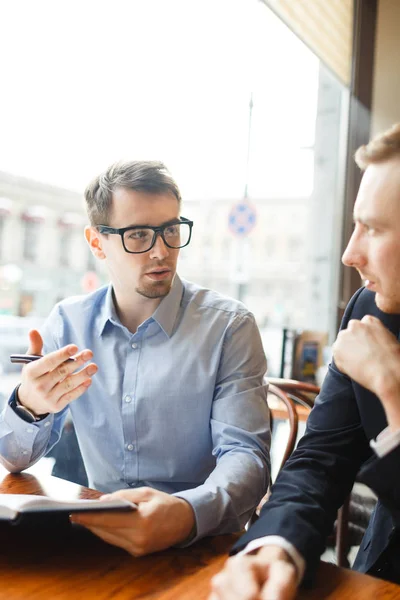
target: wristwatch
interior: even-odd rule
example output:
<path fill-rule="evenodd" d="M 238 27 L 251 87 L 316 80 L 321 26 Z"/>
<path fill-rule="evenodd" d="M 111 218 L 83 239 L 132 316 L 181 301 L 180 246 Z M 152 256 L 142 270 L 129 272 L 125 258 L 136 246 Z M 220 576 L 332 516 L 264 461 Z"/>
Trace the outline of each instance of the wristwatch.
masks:
<path fill-rule="evenodd" d="M 32 423 L 40 421 L 47 417 L 49 413 L 38 415 L 21 404 L 18 398 L 18 388 L 15 394 L 15 403 L 11 406 L 16 414 L 25 421 L 29 423 Z"/>
<path fill-rule="evenodd" d="M 40 415 L 37 415 L 28 409 L 24 406 L 17 400 L 14 407 L 14 411 L 20 417 L 24 420 L 29 423 L 37 422 L 42 420 L 47 417 L 49 413 L 44 414 Z"/>

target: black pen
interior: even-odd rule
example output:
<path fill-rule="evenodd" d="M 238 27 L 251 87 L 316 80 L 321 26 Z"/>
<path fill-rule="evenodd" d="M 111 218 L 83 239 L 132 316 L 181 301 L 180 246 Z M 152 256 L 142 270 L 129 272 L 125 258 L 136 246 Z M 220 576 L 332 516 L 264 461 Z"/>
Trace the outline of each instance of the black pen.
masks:
<path fill-rule="evenodd" d="M 10 356 L 10 360 L 12 363 L 27 364 L 31 362 L 39 359 L 44 357 L 42 355 L 22 354 L 11 354 Z M 65 361 L 63 362 L 68 362 L 76 360 L 73 358 L 69 358 Z"/>

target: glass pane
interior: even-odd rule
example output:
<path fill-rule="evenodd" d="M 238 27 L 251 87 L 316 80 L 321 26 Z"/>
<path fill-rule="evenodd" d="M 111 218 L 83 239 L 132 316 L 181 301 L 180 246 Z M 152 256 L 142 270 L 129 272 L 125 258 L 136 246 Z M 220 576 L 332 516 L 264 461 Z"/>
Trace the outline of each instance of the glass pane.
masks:
<path fill-rule="evenodd" d="M 183 277 L 242 300 L 257 317 L 272 375 L 279 375 L 283 329 L 311 329 L 332 333 L 335 327 L 335 306 L 340 226 L 348 90 L 267 6 L 257 0 L 165 0 L 62 3 L 40 0 L 25 3 L 23 20 L 19 3 L 4 3 L 1 12 L 3 26 L 0 53 L 7 57 L 2 70 L 3 95 L 0 116 L 0 196 L 4 215 L 1 237 L 0 274 L 0 358 L 2 403 L 19 379 L 19 370 L 8 362 L 9 352 L 25 352 L 32 318 L 39 327 L 59 299 L 90 292 L 109 281 L 103 262 L 90 254 L 82 231 L 87 219 L 81 202 L 85 185 L 117 159 L 145 157 L 164 161 L 177 181 L 184 199 L 181 213 L 195 222 L 191 244 L 182 250 L 178 273 Z M 136 236 L 124 241 L 132 247 L 145 243 Z M 187 240 L 188 228 L 181 225 L 180 245 Z M 174 236 L 166 231 L 165 236 L 171 244 Z"/>

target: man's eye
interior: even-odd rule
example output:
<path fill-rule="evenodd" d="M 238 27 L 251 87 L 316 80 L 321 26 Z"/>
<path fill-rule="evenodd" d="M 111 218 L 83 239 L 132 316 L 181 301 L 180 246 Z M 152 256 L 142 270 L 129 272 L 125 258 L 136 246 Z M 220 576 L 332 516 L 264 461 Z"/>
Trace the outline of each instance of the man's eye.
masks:
<path fill-rule="evenodd" d="M 129 239 L 140 240 L 146 239 L 146 236 L 147 238 L 149 234 L 148 230 L 134 230 L 130 232 L 129 233 Z"/>
<path fill-rule="evenodd" d="M 179 231 L 179 225 L 172 225 L 165 228 L 164 233 L 167 236 L 174 236 L 178 235 Z"/>
<path fill-rule="evenodd" d="M 368 224 L 364 224 L 363 227 L 364 230 L 368 236 L 371 236 L 375 234 L 376 233 L 376 229 L 372 227 L 367 225 Z"/>

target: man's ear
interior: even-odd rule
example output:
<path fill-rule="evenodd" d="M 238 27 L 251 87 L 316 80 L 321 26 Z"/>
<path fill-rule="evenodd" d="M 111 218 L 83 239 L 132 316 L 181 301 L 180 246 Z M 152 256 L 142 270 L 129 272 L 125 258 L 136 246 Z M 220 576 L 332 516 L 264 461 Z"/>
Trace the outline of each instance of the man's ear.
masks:
<path fill-rule="evenodd" d="M 95 257 L 101 260 L 105 259 L 106 257 L 102 247 L 102 243 L 100 235 L 95 227 L 90 226 L 86 226 L 84 232 L 86 240 L 89 246 L 91 251 Z"/>

